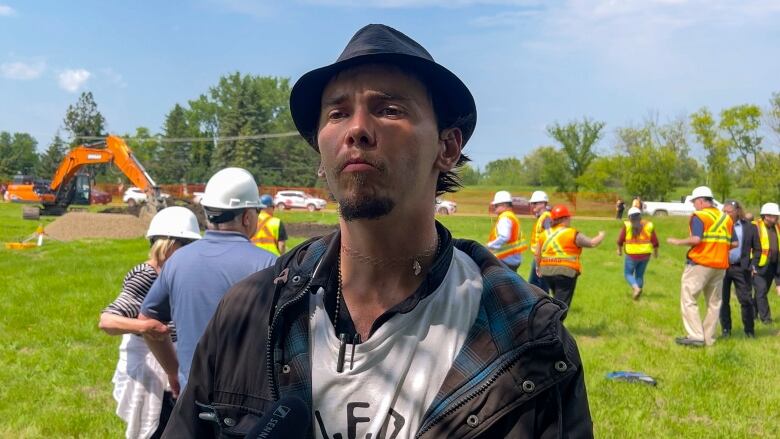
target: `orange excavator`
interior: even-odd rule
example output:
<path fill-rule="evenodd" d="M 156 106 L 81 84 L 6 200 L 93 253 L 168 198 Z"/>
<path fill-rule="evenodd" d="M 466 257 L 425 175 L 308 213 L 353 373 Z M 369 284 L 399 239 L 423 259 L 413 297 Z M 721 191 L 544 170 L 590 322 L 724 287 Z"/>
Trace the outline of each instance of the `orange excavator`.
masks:
<path fill-rule="evenodd" d="M 62 215 L 71 204 L 89 204 L 89 195 L 91 188 L 91 180 L 89 175 L 84 173 L 84 167 L 93 164 L 112 163 L 123 172 L 133 184 L 147 193 L 148 207 L 156 211 L 164 206 L 164 201 L 160 196 L 159 188 L 123 140 L 117 136 L 109 135 L 104 141 L 79 146 L 72 149 L 61 162 L 50 183 L 30 177 L 18 176 L 12 184 L 8 186 L 7 195 L 10 201 L 39 204 L 34 207 L 24 207 L 23 212 L 24 219 L 36 219 L 41 215 Z"/>

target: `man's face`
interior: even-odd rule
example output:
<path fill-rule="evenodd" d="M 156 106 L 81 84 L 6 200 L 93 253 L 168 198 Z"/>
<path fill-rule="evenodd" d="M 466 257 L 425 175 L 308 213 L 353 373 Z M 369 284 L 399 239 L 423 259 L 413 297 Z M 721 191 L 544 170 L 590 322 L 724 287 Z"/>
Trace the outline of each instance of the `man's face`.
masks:
<path fill-rule="evenodd" d="M 329 186 L 340 205 L 342 217 L 346 220 L 377 218 L 388 214 L 396 208 L 410 209 L 433 203 L 437 177 L 442 168 L 441 157 L 445 144 L 440 138 L 432 104 L 425 86 L 419 81 L 393 66 L 383 65 L 363 65 L 342 72 L 333 78 L 323 91 L 319 124 L 318 141 L 322 163 Z M 459 142 L 455 159 L 460 155 Z"/>
<path fill-rule="evenodd" d="M 732 220 L 735 221 L 738 219 L 737 216 L 737 209 L 730 204 L 726 204 L 723 208 L 723 212 L 731 217 Z"/>
<path fill-rule="evenodd" d="M 769 226 L 773 226 L 777 224 L 778 218 L 778 216 L 774 215 L 764 215 L 764 222 Z"/>
<path fill-rule="evenodd" d="M 702 210 L 705 206 L 706 208 L 705 203 L 703 198 L 695 198 L 697 199 L 693 199 L 692 202 L 696 210 Z"/>
<path fill-rule="evenodd" d="M 531 207 L 534 214 L 534 215 L 539 216 L 542 212 L 546 206 L 546 203 L 542 202 L 534 202 L 536 203 L 531 203 Z"/>

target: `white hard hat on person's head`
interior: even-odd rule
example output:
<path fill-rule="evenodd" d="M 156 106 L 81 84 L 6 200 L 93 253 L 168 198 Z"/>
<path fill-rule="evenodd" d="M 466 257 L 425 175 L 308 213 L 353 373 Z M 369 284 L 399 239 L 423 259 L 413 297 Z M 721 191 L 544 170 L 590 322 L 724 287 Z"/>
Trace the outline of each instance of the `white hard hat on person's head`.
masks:
<path fill-rule="evenodd" d="M 201 238 L 200 231 L 197 219 L 194 213 L 190 210 L 186 208 L 178 206 L 171 206 L 160 211 L 153 217 L 146 234 L 146 238 L 161 237 L 165 237 L 178 238 L 190 240 L 196 240 Z"/>
<path fill-rule="evenodd" d="M 512 201 L 512 197 L 509 191 L 499 191 L 495 193 L 493 200 L 491 203 L 493 205 L 504 203 L 511 203 Z"/>
<path fill-rule="evenodd" d="M 267 207 L 261 202 L 257 184 L 250 172 L 244 169 L 232 167 L 220 170 L 209 179 L 200 202 L 203 207 L 220 210 L 232 210 L 250 208 L 262 208 Z"/>
<path fill-rule="evenodd" d="M 530 200 L 529 198 L 529 203 L 545 202 L 545 203 L 549 202 L 549 199 L 547 195 L 544 191 L 534 191 L 532 194 Z"/>
<path fill-rule="evenodd" d="M 693 190 L 691 196 L 691 200 L 694 200 L 698 198 L 714 198 L 713 194 L 710 188 L 706 186 L 699 186 Z"/>
<path fill-rule="evenodd" d="M 780 205 L 779 207 L 777 203 L 773 203 L 769 202 L 771 203 L 766 203 L 762 206 L 760 211 L 760 215 L 767 215 L 780 216 Z"/>
<path fill-rule="evenodd" d="M 641 215 L 641 211 L 639 208 L 635 207 L 631 207 L 628 211 L 628 215 L 629 217 L 633 215 Z"/>

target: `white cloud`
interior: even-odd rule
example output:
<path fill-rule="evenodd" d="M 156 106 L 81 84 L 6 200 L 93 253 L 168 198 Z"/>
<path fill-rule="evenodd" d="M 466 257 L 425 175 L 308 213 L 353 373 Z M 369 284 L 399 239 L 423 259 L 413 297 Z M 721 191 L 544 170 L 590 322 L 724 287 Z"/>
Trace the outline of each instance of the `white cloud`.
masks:
<path fill-rule="evenodd" d="M 383 8 L 387 9 L 396 8 L 413 8 L 434 7 L 451 8 L 492 5 L 495 6 L 530 6 L 542 4 L 542 0 L 304 0 L 306 3 L 327 6 L 341 6 L 371 8 Z"/>
<path fill-rule="evenodd" d="M 11 16 L 15 15 L 16 11 L 11 7 L 7 5 L 0 4 L 0 16 Z"/>
<path fill-rule="evenodd" d="M 117 72 L 110 68 L 104 68 L 100 70 L 100 77 L 106 80 L 107 82 L 120 88 L 126 88 L 127 84 L 124 80 L 123 76 Z"/>
<path fill-rule="evenodd" d="M 90 72 L 84 69 L 69 69 L 61 72 L 58 77 L 59 86 L 63 89 L 71 93 L 77 92 L 79 88 L 81 88 L 92 75 Z"/>
<path fill-rule="evenodd" d="M 0 73 L 5 79 L 24 80 L 31 80 L 40 77 L 45 69 L 45 62 L 39 61 L 28 63 L 18 61 L 16 62 L 8 62 L 0 65 Z"/>
<path fill-rule="evenodd" d="M 532 19 L 536 17 L 540 14 L 540 10 L 529 9 L 524 10 L 514 11 L 506 11 L 490 16 L 481 16 L 474 19 L 470 23 L 477 27 L 491 27 L 512 26 L 517 24 L 522 21 Z"/>

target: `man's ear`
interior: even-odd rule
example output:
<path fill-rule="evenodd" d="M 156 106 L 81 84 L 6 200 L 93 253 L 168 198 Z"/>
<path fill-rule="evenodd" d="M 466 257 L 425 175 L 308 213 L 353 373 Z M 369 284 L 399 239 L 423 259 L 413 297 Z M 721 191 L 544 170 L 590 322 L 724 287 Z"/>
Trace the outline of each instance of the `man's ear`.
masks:
<path fill-rule="evenodd" d="M 463 141 L 462 133 L 460 129 L 455 127 L 442 130 L 439 136 L 439 149 L 436 160 L 434 164 L 435 168 L 442 172 L 447 172 L 452 170 L 455 166 L 460 158 Z"/>

